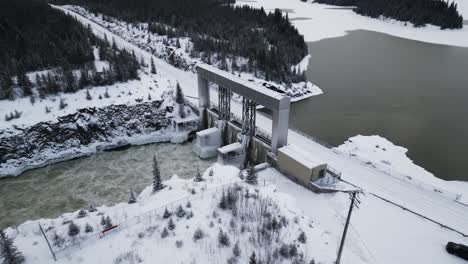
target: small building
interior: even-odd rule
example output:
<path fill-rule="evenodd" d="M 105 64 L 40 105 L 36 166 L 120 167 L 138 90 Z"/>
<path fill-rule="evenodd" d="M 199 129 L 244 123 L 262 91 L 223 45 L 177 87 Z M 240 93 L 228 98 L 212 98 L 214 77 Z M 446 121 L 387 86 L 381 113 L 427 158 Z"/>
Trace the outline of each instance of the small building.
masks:
<path fill-rule="evenodd" d="M 313 157 L 310 153 L 306 153 L 292 146 L 288 145 L 278 149 L 277 160 L 277 164 L 280 170 L 284 173 L 291 177 L 292 177 L 300 183 L 305 186 L 309 186 L 311 182 L 314 182 L 320 179 L 325 177 L 327 173 L 327 163 L 323 162 L 317 157 Z"/>
<path fill-rule="evenodd" d="M 238 142 L 236 142 L 222 147 L 217 149 L 218 155 L 218 163 L 222 164 L 223 165 L 230 165 L 238 167 L 240 167 L 243 162 L 245 158 L 245 153 L 244 148 L 242 144 Z"/>
<path fill-rule="evenodd" d="M 221 140 L 221 133 L 219 129 L 214 127 L 207 129 L 203 130 L 196 133 L 196 141 L 193 150 L 200 158 L 207 158 L 216 157 L 218 148 L 221 146 L 222 141 Z"/>

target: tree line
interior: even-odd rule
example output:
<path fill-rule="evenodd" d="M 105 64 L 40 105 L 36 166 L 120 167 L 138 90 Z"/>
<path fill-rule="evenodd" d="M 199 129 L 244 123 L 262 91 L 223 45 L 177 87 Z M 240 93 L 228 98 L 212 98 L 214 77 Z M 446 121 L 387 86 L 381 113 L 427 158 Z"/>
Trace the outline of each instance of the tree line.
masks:
<path fill-rule="evenodd" d="M 34 86 L 42 99 L 47 95 L 62 92 L 71 93 L 89 86 L 102 86 L 138 78 L 138 70 L 140 65 L 134 53 L 130 53 L 124 50 L 119 50 L 115 43 L 96 38 L 89 27 L 84 26 L 73 18 L 51 8 L 44 0 L 20 0 L 16 1 L 3 1 L 0 5 L 0 56 L 0 99 L 14 99 L 19 91 L 22 96 L 32 96 Z M 99 52 L 99 59 L 109 62 L 109 66 L 101 71 L 96 70 L 94 62 L 95 58 L 94 53 L 96 47 Z M 26 72 L 47 69 L 44 73 L 37 73 L 32 81 Z"/>
<path fill-rule="evenodd" d="M 366 16 L 374 18 L 384 17 L 412 23 L 416 28 L 428 24 L 438 26 L 442 29 L 458 29 L 463 27 L 463 18 L 457 10 L 457 4 L 454 2 L 439 0 L 315 0 L 315 2 L 342 6 L 354 6 L 353 10 L 357 13 Z"/>
<path fill-rule="evenodd" d="M 183 0 L 136 0 L 132 1 L 122 0 L 52 0 L 58 4 L 74 4 L 84 6 L 92 12 L 114 17 L 132 23 L 147 22 L 151 32 L 172 37 L 190 37 L 194 44 L 195 51 L 190 54 L 202 57 L 206 62 L 210 63 L 213 54 L 221 63 L 222 67 L 227 58 L 241 56 L 249 59 L 249 64 L 241 70 L 253 72 L 258 71 L 258 74 L 272 80 L 288 82 L 303 78 L 302 75 L 291 72 L 291 66 L 300 62 L 308 52 L 304 38 L 290 22 L 287 16 L 283 16 L 280 10 L 268 13 L 263 9 L 252 8 L 247 6 L 235 7 L 226 2 L 214 0 L 195 0 L 191 1 Z"/>

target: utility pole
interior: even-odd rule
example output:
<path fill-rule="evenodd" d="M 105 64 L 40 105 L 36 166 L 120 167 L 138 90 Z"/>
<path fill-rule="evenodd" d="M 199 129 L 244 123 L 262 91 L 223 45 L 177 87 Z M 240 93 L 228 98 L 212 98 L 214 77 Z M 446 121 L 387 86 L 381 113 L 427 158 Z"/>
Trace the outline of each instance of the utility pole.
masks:
<path fill-rule="evenodd" d="M 342 252 L 343 250 L 346 236 L 353 208 L 356 207 L 358 210 L 359 208 L 360 201 L 358 195 L 358 191 L 353 191 L 349 193 L 351 202 L 349 209 L 348 214 L 343 233 L 337 257 L 336 264 L 340 264 Z"/>

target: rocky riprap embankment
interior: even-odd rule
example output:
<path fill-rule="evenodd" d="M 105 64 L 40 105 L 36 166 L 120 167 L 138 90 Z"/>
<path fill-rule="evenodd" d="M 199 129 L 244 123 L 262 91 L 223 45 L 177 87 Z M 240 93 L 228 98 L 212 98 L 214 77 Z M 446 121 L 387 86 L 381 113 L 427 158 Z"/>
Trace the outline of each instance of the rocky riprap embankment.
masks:
<path fill-rule="evenodd" d="M 170 126 L 171 119 L 168 115 L 168 109 L 162 106 L 164 101 L 154 101 L 131 106 L 123 105 L 113 105 L 102 108 L 83 108 L 72 114 L 57 118 L 57 121 L 42 122 L 27 128 L 20 128 L 0 130 L 0 176 L 19 173 L 29 167 L 37 167 L 44 164 L 51 160 L 66 159 L 94 152 L 101 147 L 118 146 L 126 143 L 125 138 L 154 133 Z"/>

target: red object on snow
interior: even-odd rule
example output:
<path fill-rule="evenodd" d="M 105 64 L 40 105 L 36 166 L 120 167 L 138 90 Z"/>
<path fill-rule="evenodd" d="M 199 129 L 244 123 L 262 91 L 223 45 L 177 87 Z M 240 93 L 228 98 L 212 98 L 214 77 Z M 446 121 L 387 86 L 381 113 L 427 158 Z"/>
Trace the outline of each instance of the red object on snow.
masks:
<path fill-rule="evenodd" d="M 117 227 L 118 227 L 118 225 L 114 225 L 114 226 L 108 228 L 101 231 L 101 232 L 104 236 L 105 233 L 114 229 Z"/>

